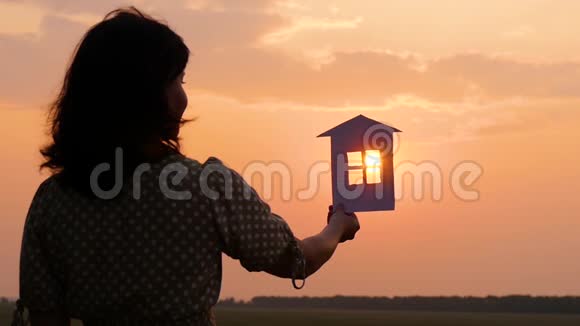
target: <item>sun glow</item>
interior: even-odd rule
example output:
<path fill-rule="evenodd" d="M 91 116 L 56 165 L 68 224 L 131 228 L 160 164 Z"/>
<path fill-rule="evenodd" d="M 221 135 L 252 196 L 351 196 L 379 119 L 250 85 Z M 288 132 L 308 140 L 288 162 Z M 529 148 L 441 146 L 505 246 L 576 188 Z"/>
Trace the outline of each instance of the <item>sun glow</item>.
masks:
<path fill-rule="evenodd" d="M 366 180 L 366 184 L 372 184 L 381 183 L 381 156 L 379 150 L 366 150 L 365 153 Z"/>

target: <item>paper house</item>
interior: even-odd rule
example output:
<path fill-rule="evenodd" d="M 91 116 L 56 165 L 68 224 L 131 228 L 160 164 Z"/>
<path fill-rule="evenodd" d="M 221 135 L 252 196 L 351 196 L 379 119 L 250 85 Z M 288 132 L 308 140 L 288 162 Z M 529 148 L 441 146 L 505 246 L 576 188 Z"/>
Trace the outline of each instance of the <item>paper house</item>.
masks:
<path fill-rule="evenodd" d="M 347 212 L 395 210 L 394 181 L 393 154 L 394 145 L 393 134 L 400 130 L 369 118 L 359 115 L 319 135 L 318 137 L 331 137 L 331 165 L 333 200 L 333 205 L 343 204 Z"/>

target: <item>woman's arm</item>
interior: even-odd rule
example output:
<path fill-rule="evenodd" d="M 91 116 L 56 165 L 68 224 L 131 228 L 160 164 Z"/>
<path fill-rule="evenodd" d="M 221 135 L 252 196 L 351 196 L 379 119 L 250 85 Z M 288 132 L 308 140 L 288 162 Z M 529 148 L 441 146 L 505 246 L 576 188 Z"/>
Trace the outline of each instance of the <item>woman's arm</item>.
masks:
<path fill-rule="evenodd" d="M 306 277 L 312 275 L 324 265 L 332 256 L 338 245 L 339 244 L 344 232 L 341 227 L 335 223 L 330 223 L 321 232 L 316 235 L 306 238 L 298 242 L 299 245 L 304 255 L 306 262 Z"/>
<path fill-rule="evenodd" d="M 306 277 L 313 274 L 318 270 L 330 259 L 340 242 L 353 239 L 355 234 L 360 228 L 358 221 L 355 215 L 351 213 L 346 214 L 340 206 L 335 213 L 329 218 L 329 222 L 320 233 L 301 240 L 297 239 L 298 244 L 304 255 L 306 263 Z M 276 265 L 265 271 L 279 277 L 288 278 L 292 277 L 293 258 L 292 253 L 289 249 Z"/>

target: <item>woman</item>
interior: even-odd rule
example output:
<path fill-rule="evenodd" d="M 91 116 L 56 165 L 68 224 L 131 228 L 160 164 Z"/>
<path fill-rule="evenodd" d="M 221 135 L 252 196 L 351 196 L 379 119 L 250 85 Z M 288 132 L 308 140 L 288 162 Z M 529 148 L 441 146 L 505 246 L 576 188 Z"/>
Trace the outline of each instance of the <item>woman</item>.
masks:
<path fill-rule="evenodd" d="M 240 175 L 212 157 L 203 163 L 184 157 L 179 150 L 178 134 L 187 100 L 182 84 L 190 52 L 182 39 L 165 25 L 132 8 L 113 11 L 87 32 L 77 49 L 66 75 L 61 91 L 51 110 L 52 142 L 40 151 L 45 159 L 41 167 L 51 169 L 52 175 L 40 185 L 33 199 L 25 224 L 21 253 L 20 286 L 21 303 L 29 309 L 32 325 L 69 325 L 71 317 L 81 319 L 86 326 L 107 325 L 211 325 L 215 323 L 211 311 L 219 296 L 221 280 L 221 254 L 225 253 L 238 260 L 248 271 L 263 271 L 282 278 L 303 279 L 315 272 L 330 258 L 339 243 L 353 238 L 359 227 L 356 217 L 339 209 L 329 213 L 328 225 L 318 234 L 302 240 L 296 239 L 284 220 L 272 212 Z"/>

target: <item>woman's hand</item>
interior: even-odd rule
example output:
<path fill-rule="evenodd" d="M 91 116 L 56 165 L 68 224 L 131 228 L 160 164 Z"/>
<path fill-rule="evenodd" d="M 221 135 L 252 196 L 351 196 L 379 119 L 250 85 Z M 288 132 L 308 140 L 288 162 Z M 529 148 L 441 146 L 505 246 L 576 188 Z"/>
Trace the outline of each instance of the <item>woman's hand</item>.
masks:
<path fill-rule="evenodd" d="M 338 204 L 335 210 L 332 205 L 329 206 L 329 210 L 326 223 L 336 225 L 343 231 L 340 241 L 341 243 L 350 240 L 354 239 L 355 235 L 360 229 L 360 225 L 357 216 L 353 213 L 349 213 L 345 212 L 342 204 Z"/>
<path fill-rule="evenodd" d="M 313 274 L 331 258 L 339 243 L 354 239 L 356 233 L 360 228 L 357 217 L 354 213 L 345 213 L 342 204 L 334 209 L 330 205 L 327 220 L 327 224 L 321 232 L 315 235 L 300 240 L 296 239 L 299 246 L 303 253 L 306 262 L 305 271 L 307 276 Z M 292 277 L 292 267 L 295 261 L 289 250 L 287 253 L 278 263 L 278 264 L 267 270 L 268 273 L 281 277 Z"/>

